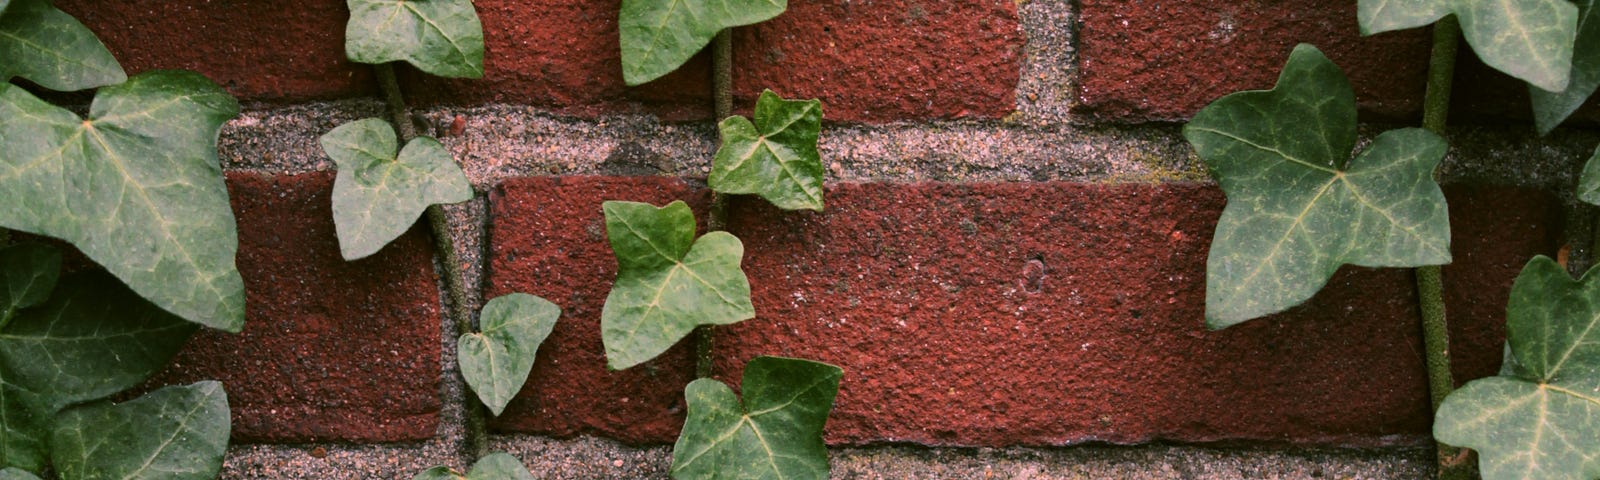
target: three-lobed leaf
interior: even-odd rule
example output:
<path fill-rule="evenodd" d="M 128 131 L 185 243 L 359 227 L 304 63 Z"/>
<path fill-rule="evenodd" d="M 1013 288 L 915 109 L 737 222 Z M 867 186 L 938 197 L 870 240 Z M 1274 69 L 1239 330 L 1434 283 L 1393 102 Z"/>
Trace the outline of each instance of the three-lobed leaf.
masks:
<path fill-rule="evenodd" d="M 458 472 L 447 467 L 434 467 L 416 476 L 412 480 L 534 480 L 535 478 L 520 461 L 507 453 L 497 452 L 485 456 L 476 462 L 469 473 L 463 475 Z"/>
<path fill-rule="evenodd" d="M 1342 71 L 1311 45 L 1296 46 L 1274 90 L 1239 92 L 1224 97 L 1203 108 L 1184 129 L 1184 135 L 1210 169 L 1229 200 L 1218 223 L 1207 262 L 1207 324 L 1213 328 L 1222 328 L 1292 307 L 1313 296 L 1342 264 L 1376 267 L 1408 267 L 1449 263 L 1449 227 L 1444 196 L 1430 174 L 1446 152 L 1443 140 L 1419 128 L 1384 132 L 1353 160 L 1345 162 L 1356 141 L 1354 96 Z"/>
<path fill-rule="evenodd" d="M 688 419 L 673 449 L 671 476 L 676 479 L 716 480 L 721 479 L 777 480 L 827 479 L 829 470 L 827 452 L 822 437 L 823 429 L 833 404 L 843 372 L 836 366 L 805 360 L 775 357 L 759 357 L 747 363 L 741 386 L 743 402 L 723 383 L 710 379 L 697 379 L 686 388 Z"/>
<path fill-rule="evenodd" d="M 411 228 L 429 205 L 456 203 L 472 199 L 473 191 L 464 173 L 442 144 L 430 137 L 416 137 L 396 154 L 396 135 L 390 124 L 380 119 L 370 118 L 341 125 L 322 137 L 319 144 L 334 161 L 338 169 L 333 192 L 332 208 L 342 256 L 348 261 L 370 256 Z"/>
<path fill-rule="evenodd" d="M 217 155 L 216 142 L 221 125 L 238 114 L 238 103 L 222 89 L 200 75 L 191 72 L 159 71 L 143 73 L 122 84 L 100 89 L 86 119 L 40 100 L 22 88 L 0 88 L 0 205 L 0 227 L 65 239 L 153 303 L 192 322 L 228 331 L 240 331 L 244 320 L 243 283 L 235 267 L 238 234 Z"/>
<path fill-rule="evenodd" d="M 1480 470 L 1486 480 L 1541 478 L 1590 479 L 1600 477 L 1600 413 L 1600 329 L 1600 274 L 1593 268 L 1579 280 L 1572 279 L 1561 265 L 1542 255 L 1530 261 L 1514 283 L 1507 309 L 1507 363 L 1499 376 L 1472 381 L 1447 397 L 1435 415 L 1434 436 L 1443 443 L 1476 449 L 1480 456 Z"/>
<path fill-rule="evenodd" d="M 206 381 L 186 386 L 165 387 L 125 403 L 100 402 L 70 408 L 61 412 L 51 435 L 51 459 L 62 478 L 103 478 L 165 480 L 202 480 L 215 478 L 220 472 L 231 429 L 227 396 L 220 382 Z"/>
<path fill-rule="evenodd" d="M 1486 64 L 1547 91 L 1559 92 L 1567 88 L 1573 61 L 1573 43 L 1576 35 L 1578 10 L 1569 0 L 1358 0 L 1358 22 L 1364 35 L 1427 25 L 1449 14 L 1456 14 L 1467 42 Z"/>
<path fill-rule="evenodd" d="M 0 89 L 14 77 L 24 78 L 48 89 L 60 91 L 73 91 L 116 84 L 127 80 L 127 76 L 110 52 L 90 30 L 71 16 L 53 7 L 48 0 L 7 0 L 0 3 Z"/>
<path fill-rule="evenodd" d="M 1564 90 L 1553 92 L 1530 85 L 1529 91 L 1536 127 L 1541 134 L 1547 134 L 1579 108 L 1600 85 L 1600 10 L 1596 10 L 1594 0 L 1576 0 L 1580 11 L 1577 23 L 1576 42 L 1573 47 L 1572 65 L 1569 82 Z"/>
<path fill-rule="evenodd" d="M 437 76 L 464 78 L 481 78 L 484 72 L 483 65 L 484 48 L 481 22 L 470 0 L 346 0 L 352 16 L 347 24 L 345 49 L 347 58 L 353 61 L 371 64 L 405 61 L 424 71 Z"/>
<path fill-rule="evenodd" d="M 727 232 L 711 232 L 695 240 L 694 235 L 696 226 L 692 211 L 680 200 L 660 208 L 644 203 L 609 201 L 603 204 L 608 238 L 618 261 L 617 277 L 603 308 L 601 328 L 609 369 L 622 370 L 658 356 L 700 325 L 726 325 L 754 317 L 748 280 L 740 267 L 743 254 L 742 242 Z"/>
<path fill-rule="evenodd" d="M 561 313 L 559 307 L 543 298 L 523 293 L 514 293 L 491 299 L 484 307 L 480 316 L 480 332 L 462 335 L 458 342 L 458 363 L 465 381 L 495 416 L 501 414 L 506 405 L 522 388 L 533 366 L 539 347 L 552 331 Z"/>
<path fill-rule="evenodd" d="M 716 153 L 708 180 L 709 186 L 719 192 L 737 194 L 757 194 L 780 208 L 787 210 L 823 210 L 823 168 L 817 146 L 822 113 L 820 101 L 814 99 L 797 101 L 786 100 L 767 89 L 760 96 L 753 112 L 754 122 L 741 116 L 728 117 L 719 124 L 722 144 Z"/>
<path fill-rule="evenodd" d="M 622 0 L 619 18 L 619 28 L 623 74 L 626 84 L 631 86 L 646 83 L 675 70 L 706 46 L 722 29 L 757 23 L 776 17 L 787 9 L 787 0 Z"/>

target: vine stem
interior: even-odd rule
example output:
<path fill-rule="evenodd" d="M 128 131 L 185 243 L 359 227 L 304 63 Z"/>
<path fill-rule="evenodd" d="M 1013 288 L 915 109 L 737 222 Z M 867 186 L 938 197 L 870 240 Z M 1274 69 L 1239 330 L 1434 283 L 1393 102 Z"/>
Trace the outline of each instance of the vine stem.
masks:
<path fill-rule="evenodd" d="M 462 263 L 456 248 L 446 212 L 441 205 L 429 205 L 425 214 L 435 241 L 434 247 L 439 257 L 443 272 L 447 295 L 452 307 L 445 310 L 456 327 L 457 336 L 473 333 L 474 329 L 467 313 L 468 300 Z M 399 86 L 392 63 L 373 65 L 391 117 L 391 122 L 403 145 L 416 137 L 417 133 Z M 473 459 L 487 455 L 486 409 L 476 398 L 469 394 L 464 394 L 463 407 L 466 448 Z"/>
<path fill-rule="evenodd" d="M 1448 326 L 1443 297 L 1441 266 L 1426 266 L 1415 269 L 1432 408 L 1435 412 L 1455 387 L 1450 363 Z M 1423 127 L 1442 136 L 1446 128 L 1456 59 L 1461 32 L 1458 20 L 1454 15 L 1449 15 L 1434 24 L 1431 58 L 1423 111 Z M 1468 480 L 1472 474 L 1467 450 L 1437 442 L 1438 480 Z M 1433 174 L 1437 181 L 1438 173 L 1437 168 Z"/>
<path fill-rule="evenodd" d="M 713 82 L 714 122 L 732 116 L 732 42 L 730 29 L 722 29 L 713 40 L 713 57 L 712 62 Z M 696 378 L 709 378 L 714 374 L 713 361 L 713 326 L 706 325 L 695 328 Z M 727 219 L 727 197 L 720 193 L 713 191 L 708 214 L 707 231 L 722 231 L 726 229 Z"/>

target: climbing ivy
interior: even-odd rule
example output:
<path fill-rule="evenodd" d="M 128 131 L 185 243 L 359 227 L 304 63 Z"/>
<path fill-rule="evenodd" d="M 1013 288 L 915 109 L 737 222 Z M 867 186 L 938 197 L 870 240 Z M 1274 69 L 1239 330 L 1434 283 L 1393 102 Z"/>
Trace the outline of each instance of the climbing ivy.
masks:
<path fill-rule="evenodd" d="M 835 398 L 843 371 L 835 366 L 805 360 L 775 357 L 758 357 L 746 364 L 741 389 L 744 397 L 742 402 L 727 385 L 712 379 L 700 378 L 687 387 L 688 420 L 673 450 L 671 477 L 682 480 L 717 479 L 788 480 L 827 479 L 829 471 L 826 448 L 822 440 L 822 431 Z"/>
<path fill-rule="evenodd" d="M 539 345 L 550 335 L 561 312 L 555 304 L 538 297 L 521 292 L 490 299 L 485 305 L 480 316 L 480 332 L 461 335 L 458 342 L 458 363 L 464 379 L 493 414 L 499 415 L 512 398 L 520 391 L 534 364 Z"/>
<path fill-rule="evenodd" d="M 473 191 L 465 175 L 442 144 L 430 137 L 417 137 L 396 153 L 396 135 L 389 123 L 377 118 L 369 118 L 342 125 L 322 137 L 319 143 L 338 168 L 334 186 L 332 211 L 342 256 L 347 260 L 356 260 L 370 255 L 409 230 L 429 205 L 463 202 L 472 199 Z"/>
<path fill-rule="evenodd" d="M 390 0 L 346 0 L 351 13 L 346 29 L 346 56 L 352 61 L 371 64 L 405 61 L 430 74 L 446 77 L 480 78 L 483 74 L 483 35 L 480 21 L 470 0 L 440 0 L 418 1 Z"/>
<path fill-rule="evenodd" d="M 650 0 L 622 0 L 619 18 L 619 30 L 624 80 L 629 85 L 639 85 L 660 77 L 675 70 L 708 44 L 717 33 L 727 28 L 757 23 L 776 17 L 786 10 L 787 0 L 714 0 L 710 1 Z"/>
<path fill-rule="evenodd" d="M 536 478 L 514 457 L 505 453 L 493 453 L 478 460 L 467 474 L 443 466 L 433 467 L 416 476 L 411 480 L 532 480 Z"/>
<path fill-rule="evenodd" d="M 823 170 L 817 146 L 822 114 L 820 101 L 814 99 L 801 101 L 785 100 L 768 89 L 759 96 L 754 111 L 754 122 L 741 116 L 729 117 L 720 123 L 722 143 L 715 155 L 708 183 L 715 191 L 733 194 L 756 194 L 782 209 L 790 210 L 807 209 L 820 211 L 823 207 Z"/>
<path fill-rule="evenodd" d="M 1573 55 L 1573 44 L 1577 29 L 1578 8 L 1567 0 L 1358 0 L 1358 20 L 1363 33 L 1372 34 L 1427 25 L 1447 15 L 1454 15 L 1459 19 L 1466 41 L 1486 64 L 1547 91 L 1559 92 L 1567 88 Z"/>

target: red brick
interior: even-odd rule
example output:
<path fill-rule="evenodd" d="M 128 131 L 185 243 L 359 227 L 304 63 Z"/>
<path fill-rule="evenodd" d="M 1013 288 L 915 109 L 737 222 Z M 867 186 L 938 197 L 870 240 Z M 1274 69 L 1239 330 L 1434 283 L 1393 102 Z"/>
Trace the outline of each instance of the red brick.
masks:
<path fill-rule="evenodd" d="M 365 442 L 427 439 L 435 434 L 441 405 L 439 398 L 441 313 L 430 239 L 423 228 L 415 228 L 373 256 L 352 263 L 341 259 L 331 216 L 332 173 L 271 177 L 247 173 L 229 173 L 229 189 L 238 219 L 240 249 L 237 262 L 246 287 L 247 322 L 243 332 L 237 335 L 206 331 L 196 336 L 168 370 L 152 381 L 165 385 L 214 378 L 224 383 L 233 410 L 233 440 L 251 442 L 361 441 Z"/>
<path fill-rule="evenodd" d="M 356 97 L 375 91 L 369 67 L 345 61 L 343 43 L 348 11 L 343 0 L 311 0 L 292 3 L 292 9 L 279 2 L 190 0 L 145 0 L 110 2 L 87 0 L 57 0 L 53 4 L 84 22 L 105 43 L 130 75 L 153 69 L 185 69 L 201 72 L 242 100 L 291 101 Z"/>
<path fill-rule="evenodd" d="M 1355 2 L 1231 0 L 1184 0 L 1173 2 L 1151 2 L 1139 0 L 1083 0 L 1081 4 L 1079 111 L 1107 120 L 1125 122 L 1184 120 L 1216 98 L 1239 90 L 1271 88 L 1295 43 L 1314 43 L 1349 75 L 1361 111 L 1380 118 L 1412 117 L 1419 114 L 1428 60 L 1428 29 L 1418 29 L 1360 37 L 1355 12 Z"/>
<path fill-rule="evenodd" d="M 614 372 L 606 370 L 599 325 L 601 309 L 615 277 L 616 261 L 607 241 L 601 205 L 605 200 L 628 200 L 663 205 L 679 198 L 698 208 L 708 203 L 706 192 L 673 178 L 539 177 L 508 180 L 493 192 L 487 298 L 521 291 L 540 296 L 560 305 L 563 314 L 551 335 L 540 348 L 538 358 L 525 388 L 494 423 L 497 430 L 558 435 L 598 434 L 631 442 L 673 442 L 685 418 L 682 388 L 693 379 L 693 352 L 681 344 L 654 360 L 627 370 Z"/>
<path fill-rule="evenodd" d="M 744 362 L 757 355 L 784 355 L 830 362 L 846 369 L 842 388 L 826 435 L 838 445 L 886 441 L 949 445 L 1057 445 L 1086 441 L 1112 442 L 1254 440 L 1308 444 L 1375 445 L 1424 442 L 1430 422 L 1412 276 L 1407 270 L 1344 269 L 1308 304 L 1281 315 L 1210 333 L 1202 326 L 1205 256 L 1224 197 L 1212 187 L 1186 184 L 1109 186 L 1067 183 L 1024 184 L 842 184 L 830 189 L 825 213 L 779 213 L 758 200 L 742 199 L 732 205 L 730 230 L 744 240 L 758 318 L 718 331 L 719 373 L 726 380 L 737 379 Z M 1478 376 L 1492 371 L 1499 359 L 1505 297 L 1516 270 L 1530 255 L 1553 251 L 1559 202 L 1529 190 L 1451 190 L 1457 265 L 1448 270 L 1460 369 Z"/>

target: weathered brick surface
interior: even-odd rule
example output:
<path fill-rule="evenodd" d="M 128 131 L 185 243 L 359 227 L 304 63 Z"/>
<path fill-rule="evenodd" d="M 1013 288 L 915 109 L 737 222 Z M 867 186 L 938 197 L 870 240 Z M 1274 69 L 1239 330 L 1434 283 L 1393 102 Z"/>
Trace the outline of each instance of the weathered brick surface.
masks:
<path fill-rule="evenodd" d="M 1214 188 L 1195 185 L 1042 184 L 837 185 L 828 192 L 829 210 L 821 214 L 778 212 L 755 200 L 736 202 L 730 228 L 745 241 L 758 318 L 720 331 L 718 369 L 726 380 L 737 379 L 743 362 L 761 353 L 835 362 L 847 371 L 827 436 L 834 444 L 891 441 L 963 445 L 1061 444 L 1084 441 L 1137 442 L 1158 439 L 1185 441 L 1243 440 L 1368 445 L 1425 440 L 1430 420 L 1411 275 L 1408 271 L 1346 268 L 1309 304 L 1282 315 L 1211 333 L 1203 328 L 1205 252 L 1224 198 Z M 1452 299 L 1466 306 L 1453 311 L 1460 369 L 1478 375 L 1492 371 L 1499 358 L 1505 296 L 1517 268 L 1532 254 L 1553 250 L 1555 200 L 1526 191 L 1452 191 L 1454 221 L 1462 238 L 1501 229 L 1514 232 L 1459 241 L 1449 279 Z"/>
<path fill-rule="evenodd" d="M 233 410 L 233 441 L 257 442 L 352 441 L 398 441 L 430 438 L 436 432 L 440 407 L 440 305 L 430 242 L 424 228 L 416 228 L 371 257 L 350 263 L 341 259 L 331 215 L 332 173 L 269 177 L 246 173 L 229 173 L 229 189 L 238 219 L 240 247 L 237 263 L 245 282 L 247 319 L 244 331 L 237 335 L 206 331 L 196 336 L 168 370 L 158 375 L 151 383 L 168 384 L 214 379 L 223 381 Z"/>
<path fill-rule="evenodd" d="M 130 74 L 157 69 L 186 69 L 201 72 L 243 100 L 286 101 L 343 98 L 366 95 L 375 90 L 369 67 L 345 61 L 343 46 L 348 11 L 343 0 L 306 0 L 289 4 L 243 0 L 144 0 L 109 2 L 86 0 L 59 0 L 52 3 L 80 20 L 98 35 Z"/>
<path fill-rule="evenodd" d="M 561 306 L 562 315 L 551 335 L 540 348 L 538 358 L 526 386 L 494 424 L 500 430 L 568 436 L 590 432 L 631 442 L 670 442 L 675 439 L 685 417 L 682 388 L 693 379 L 693 354 L 686 345 L 679 345 L 650 362 L 620 372 L 607 371 L 599 325 L 601 310 L 615 276 L 616 263 L 607 241 L 601 204 L 607 200 L 628 200 L 662 205 L 681 198 L 700 210 L 708 200 L 706 191 L 669 177 L 533 177 L 508 180 L 493 191 L 487 298 L 517 292 L 536 294 Z"/>
<path fill-rule="evenodd" d="M 1105 120 L 1124 122 L 1184 120 L 1217 97 L 1241 90 L 1270 88 L 1296 42 L 1314 43 L 1349 75 L 1361 110 L 1377 117 L 1411 117 L 1420 113 L 1428 58 L 1428 31 L 1422 28 L 1361 38 L 1355 14 L 1355 2 L 1228 0 L 1185 0 L 1174 2 L 1155 2 L 1139 0 L 1083 0 L 1081 5 L 1079 110 Z"/>

